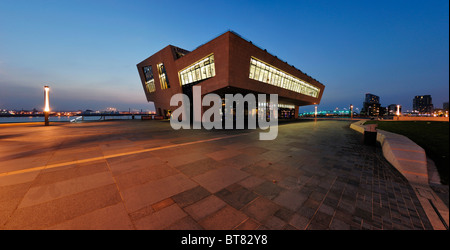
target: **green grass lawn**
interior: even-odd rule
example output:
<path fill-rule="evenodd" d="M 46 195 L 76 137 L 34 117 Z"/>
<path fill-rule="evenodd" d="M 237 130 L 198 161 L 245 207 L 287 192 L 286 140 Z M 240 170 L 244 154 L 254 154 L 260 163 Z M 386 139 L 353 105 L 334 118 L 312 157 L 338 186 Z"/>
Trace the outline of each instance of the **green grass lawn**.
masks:
<path fill-rule="evenodd" d="M 364 124 L 369 124 L 374 123 L 378 124 L 378 129 L 384 130 L 406 136 L 424 149 L 428 157 L 429 157 L 434 161 L 440 175 L 442 184 L 449 185 L 449 122 L 443 122 L 411 121 L 369 121 Z"/>

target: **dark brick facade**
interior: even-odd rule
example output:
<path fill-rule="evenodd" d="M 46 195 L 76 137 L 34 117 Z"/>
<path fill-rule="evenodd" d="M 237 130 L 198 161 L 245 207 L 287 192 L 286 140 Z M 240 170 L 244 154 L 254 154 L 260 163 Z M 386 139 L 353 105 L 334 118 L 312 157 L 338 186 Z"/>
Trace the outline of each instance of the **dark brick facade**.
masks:
<path fill-rule="evenodd" d="M 325 87 L 322 83 L 309 76 L 293 66 L 282 61 L 275 56 L 249 42 L 233 32 L 229 31 L 190 52 L 184 50 L 171 45 L 166 47 L 138 64 L 137 67 L 145 92 L 147 100 L 154 102 L 157 114 L 161 115 L 165 115 L 168 110 L 173 110 L 178 107 L 170 107 L 170 99 L 175 94 L 184 92 L 179 77 L 179 71 L 191 65 L 201 59 L 209 55 L 214 54 L 215 69 L 215 76 L 194 84 L 202 87 L 202 96 L 212 92 L 221 95 L 239 93 L 243 94 L 252 93 L 278 94 L 279 103 L 291 105 L 295 105 L 296 117 L 298 114 L 298 106 L 319 104 Z M 309 96 L 285 89 L 249 78 L 250 62 L 250 57 L 255 57 L 286 73 L 301 79 L 320 89 L 318 97 Z M 152 65 L 156 92 L 148 93 L 145 89 L 145 80 L 143 71 L 143 67 Z M 162 89 L 159 78 L 156 65 L 160 63 L 164 63 L 171 88 Z M 180 57 L 179 51 L 187 54 Z"/>

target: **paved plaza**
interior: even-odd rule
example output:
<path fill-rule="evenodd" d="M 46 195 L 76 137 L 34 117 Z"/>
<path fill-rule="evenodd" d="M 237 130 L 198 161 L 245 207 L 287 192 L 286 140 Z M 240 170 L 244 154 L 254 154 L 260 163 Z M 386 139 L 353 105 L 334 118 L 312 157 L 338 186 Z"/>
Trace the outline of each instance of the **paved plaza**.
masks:
<path fill-rule="evenodd" d="M 380 147 L 363 145 L 363 136 L 349 128 L 350 121 L 303 121 L 279 125 L 278 138 L 272 141 L 259 141 L 259 130 L 173 130 L 168 121 L 151 121 L 130 120 L 78 123 L 54 123 L 47 127 L 39 125 L 0 126 L 0 229 L 225 229 L 270 229 L 279 230 L 330 229 L 334 230 L 363 229 L 433 229 L 414 191 L 404 177 L 383 158 Z"/>

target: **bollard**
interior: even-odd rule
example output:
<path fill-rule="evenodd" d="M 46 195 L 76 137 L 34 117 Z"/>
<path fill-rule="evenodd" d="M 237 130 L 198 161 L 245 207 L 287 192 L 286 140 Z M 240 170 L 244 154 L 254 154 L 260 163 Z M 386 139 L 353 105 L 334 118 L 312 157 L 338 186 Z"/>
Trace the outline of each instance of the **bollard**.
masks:
<path fill-rule="evenodd" d="M 375 146 L 377 141 L 377 132 L 376 130 L 377 124 L 370 124 L 363 126 L 365 127 L 364 134 L 364 144 L 367 145 Z"/>

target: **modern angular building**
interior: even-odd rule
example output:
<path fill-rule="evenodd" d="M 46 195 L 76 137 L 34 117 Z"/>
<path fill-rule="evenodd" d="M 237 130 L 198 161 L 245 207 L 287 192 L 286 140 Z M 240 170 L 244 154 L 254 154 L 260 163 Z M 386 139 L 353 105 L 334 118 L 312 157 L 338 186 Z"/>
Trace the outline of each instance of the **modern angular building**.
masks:
<path fill-rule="evenodd" d="M 170 45 L 139 63 L 137 67 L 148 102 L 154 102 L 157 114 L 168 117 L 177 107 L 170 106 L 170 99 L 174 94 L 183 93 L 191 98 L 193 85 L 201 86 L 201 96 L 211 93 L 217 94 L 223 98 L 225 94 L 235 94 L 239 93 L 245 96 L 247 93 L 260 94 L 278 94 L 279 118 L 285 118 L 297 117 L 299 106 L 319 104 L 325 87 L 322 83 L 304 73 L 300 70 L 244 39 L 234 32 L 229 31 L 200 46 L 193 51 L 189 51 Z"/>

